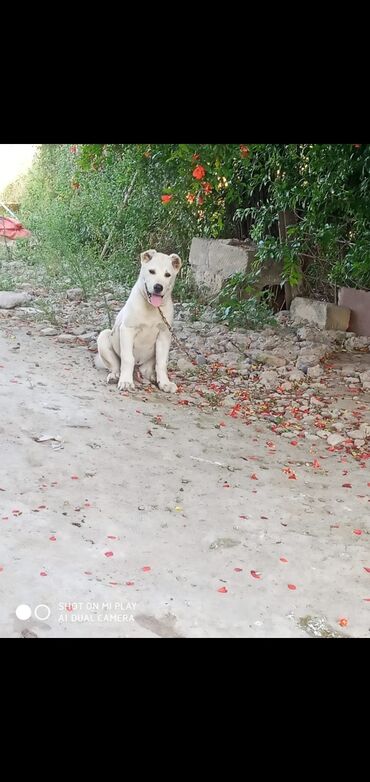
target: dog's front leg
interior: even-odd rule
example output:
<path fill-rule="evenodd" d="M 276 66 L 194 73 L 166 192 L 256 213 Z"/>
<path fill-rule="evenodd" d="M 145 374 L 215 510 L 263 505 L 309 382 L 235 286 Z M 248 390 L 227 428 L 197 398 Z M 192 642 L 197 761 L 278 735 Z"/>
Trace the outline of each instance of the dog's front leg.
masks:
<path fill-rule="evenodd" d="M 177 385 L 169 380 L 167 373 L 167 365 L 171 339 L 171 335 L 167 329 L 160 332 L 156 342 L 156 372 L 158 385 L 161 390 L 167 393 L 175 393 L 177 390 Z"/>
<path fill-rule="evenodd" d="M 134 362 L 135 364 L 133 351 L 134 343 L 135 329 L 126 327 L 122 325 L 120 328 L 120 346 L 121 368 L 118 386 L 118 390 L 135 390 L 135 386 L 133 380 Z"/>

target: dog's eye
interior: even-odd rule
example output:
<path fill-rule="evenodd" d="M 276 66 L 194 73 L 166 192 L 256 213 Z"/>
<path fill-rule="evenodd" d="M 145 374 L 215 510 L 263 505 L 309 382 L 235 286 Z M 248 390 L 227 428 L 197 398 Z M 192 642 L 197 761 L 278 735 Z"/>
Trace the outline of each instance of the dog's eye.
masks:
<path fill-rule="evenodd" d="M 151 269 L 148 271 L 152 274 L 155 274 L 156 273 L 155 270 Z"/>
<path fill-rule="evenodd" d="M 165 277 L 171 277 L 171 274 L 167 272 L 165 273 Z"/>

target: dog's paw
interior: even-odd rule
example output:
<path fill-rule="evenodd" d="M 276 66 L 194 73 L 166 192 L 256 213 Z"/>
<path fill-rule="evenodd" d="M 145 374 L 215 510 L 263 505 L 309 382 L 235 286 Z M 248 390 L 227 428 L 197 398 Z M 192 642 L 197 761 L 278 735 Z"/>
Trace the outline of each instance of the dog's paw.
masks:
<path fill-rule="evenodd" d="M 119 376 L 116 374 L 112 372 L 110 372 L 107 377 L 107 379 L 106 381 L 108 385 L 117 384 L 119 379 Z"/>
<path fill-rule="evenodd" d="M 118 390 L 121 391 L 135 391 L 135 386 L 133 382 L 120 379 L 119 378 L 118 386 Z"/>
<path fill-rule="evenodd" d="M 178 389 L 177 385 L 174 383 L 169 381 L 167 382 L 159 385 L 160 390 L 166 393 L 175 393 Z"/>

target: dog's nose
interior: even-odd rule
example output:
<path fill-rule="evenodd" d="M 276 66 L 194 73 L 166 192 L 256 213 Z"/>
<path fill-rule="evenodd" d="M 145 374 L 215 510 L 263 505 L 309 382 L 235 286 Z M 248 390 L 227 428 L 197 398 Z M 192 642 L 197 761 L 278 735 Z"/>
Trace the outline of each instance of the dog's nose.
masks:
<path fill-rule="evenodd" d="M 163 290 L 163 286 L 161 284 L 157 283 L 156 282 L 153 289 L 156 294 L 160 294 Z"/>

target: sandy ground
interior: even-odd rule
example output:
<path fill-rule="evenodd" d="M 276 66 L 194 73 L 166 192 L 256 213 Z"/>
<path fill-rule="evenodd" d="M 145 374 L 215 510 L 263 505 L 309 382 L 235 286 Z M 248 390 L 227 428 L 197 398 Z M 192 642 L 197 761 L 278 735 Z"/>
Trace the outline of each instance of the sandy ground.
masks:
<path fill-rule="evenodd" d="M 1 446 L 0 483 L 0 637 L 149 637 L 368 637 L 370 633 L 370 460 L 363 464 L 328 453 L 322 445 L 314 449 L 303 439 L 293 450 L 288 441 L 274 436 L 264 421 L 248 427 L 218 411 L 204 412 L 157 392 L 146 396 L 142 390 L 128 397 L 105 385 L 105 375 L 94 368 L 92 355 L 83 347 L 74 347 L 32 334 L 32 328 L 8 322 L 0 323 L 0 424 Z M 58 439 L 38 442 L 44 434 Z M 313 467 L 313 458 L 319 460 L 320 468 Z"/>

